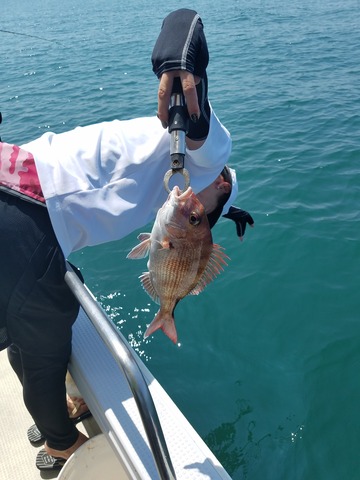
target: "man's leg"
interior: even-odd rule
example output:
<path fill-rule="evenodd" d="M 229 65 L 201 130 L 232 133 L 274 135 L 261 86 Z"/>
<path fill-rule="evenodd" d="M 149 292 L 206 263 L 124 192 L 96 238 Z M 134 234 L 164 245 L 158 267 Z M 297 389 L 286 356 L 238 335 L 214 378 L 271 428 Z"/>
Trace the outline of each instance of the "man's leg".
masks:
<path fill-rule="evenodd" d="M 46 439 L 48 448 L 65 452 L 79 440 L 79 433 L 69 418 L 67 407 L 65 385 L 65 377 L 71 350 L 72 325 L 76 318 L 79 306 L 64 280 L 65 270 L 65 261 L 52 229 L 46 209 L 20 200 L 8 200 L 6 214 L 0 215 L 7 240 L 1 243 L 5 277 L 8 271 L 12 284 L 5 307 L 8 333 L 13 343 L 20 352 L 22 369 L 22 379 L 25 403 L 36 424 Z M 19 372 L 17 360 L 15 370 Z"/>

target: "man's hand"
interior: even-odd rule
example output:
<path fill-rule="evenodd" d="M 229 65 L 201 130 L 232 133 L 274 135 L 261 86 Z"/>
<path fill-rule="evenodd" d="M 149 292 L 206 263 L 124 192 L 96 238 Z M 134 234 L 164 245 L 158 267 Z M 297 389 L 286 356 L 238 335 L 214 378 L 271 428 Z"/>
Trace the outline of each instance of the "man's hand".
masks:
<path fill-rule="evenodd" d="M 248 223 L 252 227 L 254 227 L 254 221 L 251 215 L 246 211 L 235 206 L 231 206 L 227 214 L 223 215 L 223 217 L 235 221 L 237 234 L 241 241 L 242 241 L 245 234 L 246 226 Z"/>
<path fill-rule="evenodd" d="M 196 122 L 200 115 L 200 111 L 197 94 L 196 87 L 200 80 L 200 77 L 194 77 L 194 75 L 187 71 L 183 70 L 172 70 L 174 71 L 165 72 L 161 75 L 158 93 L 158 117 L 162 123 L 163 127 L 167 129 L 169 106 L 173 83 L 175 77 L 180 77 L 183 91 L 190 118 Z"/>
<path fill-rule="evenodd" d="M 164 19 L 159 36 L 155 44 L 151 58 L 154 72 L 160 80 L 158 92 L 158 116 L 164 128 L 168 126 L 168 111 L 174 78 L 180 77 L 182 87 L 188 110 L 190 119 L 187 137 L 192 140 L 197 141 L 204 140 L 208 134 L 210 117 L 210 109 L 207 97 L 207 79 L 206 70 L 209 60 L 209 53 L 201 19 L 195 10 L 180 9 L 171 13 Z"/>

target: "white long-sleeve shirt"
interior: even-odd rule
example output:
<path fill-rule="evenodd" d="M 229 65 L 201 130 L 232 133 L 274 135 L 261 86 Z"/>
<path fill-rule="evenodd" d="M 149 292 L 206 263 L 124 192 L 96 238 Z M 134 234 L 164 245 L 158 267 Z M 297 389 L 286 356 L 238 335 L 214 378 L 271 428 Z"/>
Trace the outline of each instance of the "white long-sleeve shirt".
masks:
<path fill-rule="evenodd" d="M 55 233 L 65 256 L 85 246 L 95 245 L 119 239 L 150 222 L 168 196 L 163 184 L 164 173 L 170 168 L 170 135 L 164 130 L 156 116 L 122 121 L 117 120 L 83 127 L 78 127 L 71 131 L 59 134 L 47 133 L 33 141 L 21 146 L 33 155 L 46 203 Z M 229 159 L 231 148 L 231 141 L 229 133 L 212 111 L 208 137 L 203 145 L 197 150 L 186 150 L 185 165 L 190 174 L 190 184 L 196 194 L 213 182 Z M 226 213 L 237 193 L 236 175 L 233 170 L 233 188 L 231 196 L 222 213 Z M 176 182 L 178 174 L 173 178 Z"/>

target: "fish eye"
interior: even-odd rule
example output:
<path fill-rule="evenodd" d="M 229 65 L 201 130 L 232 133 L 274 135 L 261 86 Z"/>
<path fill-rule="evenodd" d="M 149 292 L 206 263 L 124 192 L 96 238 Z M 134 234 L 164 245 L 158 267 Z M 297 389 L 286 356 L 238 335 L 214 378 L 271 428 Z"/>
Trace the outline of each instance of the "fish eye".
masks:
<path fill-rule="evenodd" d="M 189 218 L 189 223 L 194 226 L 198 225 L 200 223 L 200 219 L 199 215 L 195 212 L 191 212 Z"/>

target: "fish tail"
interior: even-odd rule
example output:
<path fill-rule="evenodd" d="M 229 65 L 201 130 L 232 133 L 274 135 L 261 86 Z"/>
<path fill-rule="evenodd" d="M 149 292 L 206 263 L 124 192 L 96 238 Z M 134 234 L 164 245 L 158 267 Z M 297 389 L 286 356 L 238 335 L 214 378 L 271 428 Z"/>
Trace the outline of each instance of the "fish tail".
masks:
<path fill-rule="evenodd" d="M 175 325 L 174 318 L 171 314 L 164 314 L 160 309 L 154 319 L 150 324 L 147 329 L 143 337 L 146 338 L 152 334 L 158 329 L 162 329 L 165 334 L 177 345 L 177 333 Z"/>

